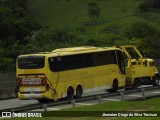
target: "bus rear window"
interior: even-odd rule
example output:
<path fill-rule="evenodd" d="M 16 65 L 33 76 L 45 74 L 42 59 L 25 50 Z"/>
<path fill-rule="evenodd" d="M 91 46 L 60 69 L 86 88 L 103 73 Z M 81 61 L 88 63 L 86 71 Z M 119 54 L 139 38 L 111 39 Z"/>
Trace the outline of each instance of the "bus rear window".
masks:
<path fill-rule="evenodd" d="M 29 56 L 25 57 L 19 57 L 18 60 L 18 68 L 21 69 L 36 69 L 43 68 L 44 67 L 45 57 L 43 56 Z"/>

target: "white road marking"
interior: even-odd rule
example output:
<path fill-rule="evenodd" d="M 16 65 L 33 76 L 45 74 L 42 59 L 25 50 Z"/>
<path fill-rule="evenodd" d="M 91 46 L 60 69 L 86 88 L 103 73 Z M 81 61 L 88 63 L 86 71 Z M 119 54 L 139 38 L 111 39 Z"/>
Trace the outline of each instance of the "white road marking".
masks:
<path fill-rule="evenodd" d="M 44 109 L 37 109 L 35 110 L 30 110 L 33 111 L 44 111 Z"/>
<path fill-rule="evenodd" d="M 154 93 L 159 94 L 160 92 L 160 91 L 154 91 L 152 92 L 147 92 L 150 93 Z"/>
<path fill-rule="evenodd" d="M 34 102 L 28 102 L 20 103 L 25 105 L 28 104 L 34 104 L 39 102 L 36 101 Z"/>
<path fill-rule="evenodd" d="M 47 108 L 47 110 L 52 110 L 57 111 L 61 109 L 57 108 Z"/>
<path fill-rule="evenodd" d="M 150 87 L 154 85 L 142 85 L 138 87 L 141 88 Z"/>
<path fill-rule="evenodd" d="M 109 99 L 105 98 L 101 100 L 112 101 L 122 101 L 118 99 Z"/>
<path fill-rule="evenodd" d="M 118 92 L 125 91 L 125 89 L 121 89 L 119 90 L 118 91 Z"/>
<path fill-rule="evenodd" d="M 94 104 L 82 103 L 77 103 L 75 104 L 82 105 L 94 105 Z"/>
<path fill-rule="evenodd" d="M 53 111 L 57 111 L 61 109 L 57 108 L 47 108 L 47 111 L 51 111 L 52 110 Z M 44 109 L 37 109 L 35 110 L 31 110 L 34 111 L 44 111 Z"/>
<path fill-rule="evenodd" d="M 132 94 L 133 95 L 128 95 L 126 96 L 137 97 L 142 97 L 142 95 L 138 95 Z"/>

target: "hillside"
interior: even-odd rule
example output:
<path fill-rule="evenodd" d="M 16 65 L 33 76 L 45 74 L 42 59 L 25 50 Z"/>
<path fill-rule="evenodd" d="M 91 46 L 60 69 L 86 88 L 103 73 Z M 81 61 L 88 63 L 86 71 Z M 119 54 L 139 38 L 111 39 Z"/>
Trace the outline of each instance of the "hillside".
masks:
<path fill-rule="evenodd" d="M 90 25 L 86 25 L 86 23 L 90 20 L 88 16 L 87 9 L 87 3 L 91 1 L 92 0 L 36 0 L 32 1 L 30 1 L 30 7 L 29 9 L 31 12 L 42 24 L 47 25 L 52 29 L 64 27 L 82 27 L 82 26 L 87 28 L 89 33 L 91 32 L 96 33 L 103 30 L 107 28 L 111 30 L 115 28 L 120 30 L 125 28 L 131 24 L 136 21 L 140 21 L 144 20 L 140 18 L 134 15 L 134 14 L 138 8 L 137 9 L 139 2 L 140 4 L 141 0 L 123 0 L 123 3 L 122 0 L 96 0 L 96 1 L 99 6 L 101 10 L 101 14 L 97 24 Z"/>
<path fill-rule="evenodd" d="M 140 47 L 141 52 L 150 57 L 156 58 L 160 57 L 159 52 L 155 48 L 159 47 L 160 43 L 159 41 L 160 37 L 160 25 L 158 21 L 160 20 L 160 16 L 159 12 L 155 12 L 159 10 L 159 8 L 152 9 L 147 11 L 140 10 L 140 4 L 142 4 L 142 9 L 146 9 L 147 5 L 143 4 L 144 0 L 122 0 L 105 0 L 94 0 L 100 9 L 100 15 L 98 19 L 94 20 L 89 18 L 88 11 L 88 4 L 92 0 L 34 0 L 30 0 L 30 3 L 28 9 L 34 18 L 35 17 L 43 26 L 47 26 L 49 28 L 49 32 L 47 32 L 47 38 L 46 36 L 42 39 L 52 39 L 54 45 L 50 45 L 47 50 L 48 50 L 60 47 L 67 47 L 84 45 L 105 46 L 109 46 L 127 44 L 133 44 Z"/>
<path fill-rule="evenodd" d="M 160 49 L 157 49 L 160 45 L 160 1 L 154 0 L 152 1 L 144 0 L 81 0 L 7 0 L 1 1 L 0 8 L 0 17 L 1 15 L 0 24 L 0 48 L 1 58 L 0 71 L 4 71 L 15 70 L 15 61 L 18 55 L 23 54 L 32 53 L 36 53 L 40 51 L 51 51 L 57 48 L 77 46 L 117 46 L 126 44 L 130 44 L 135 45 L 139 47 L 140 51 L 148 57 L 155 58 L 160 58 Z"/>

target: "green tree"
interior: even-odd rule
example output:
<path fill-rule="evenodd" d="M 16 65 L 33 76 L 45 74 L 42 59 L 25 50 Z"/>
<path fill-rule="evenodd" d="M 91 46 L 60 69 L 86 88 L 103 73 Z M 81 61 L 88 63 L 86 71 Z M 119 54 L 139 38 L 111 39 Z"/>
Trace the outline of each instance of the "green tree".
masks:
<path fill-rule="evenodd" d="M 15 68 L 12 67 L 16 65 L 14 64 L 17 56 L 21 53 L 22 53 L 22 49 L 25 46 L 29 44 L 29 37 L 31 37 L 35 32 L 41 28 L 41 26 L 36 20 L 31 17 L 30 16 L 27 10 L 27 8 L 28 0 L 1 0 L 0 3 L 0 49 L 1 47 L 0 53 L 4 53 L 0 55 L 1 60 L 0 63 L 0 71 L 8 71 Z"/>
<path fill-rule="evenodd" d="M 101 13 L 100 14 L 101 9 L 99 7 L 97 3 L 93 2 L 89 2 L 88 4 L 87 2 L 88 10 L 89 18 L 94 20 L 98 19 Z"/>
<path fill-rule="evenodd" d="M 143 12 L 156 11 L 160 9 L 160 0 L 144 0 L 144 2 L 143 2 L 139 5 L 139 9 L 143 11 Z"/>
<path fill-rule="evenodd" d="M 137 23 L 133 23 L 131 27 L 126 31 L 126 35 L 129 39 L 130 40 L 134 38 L 134 39 L 138 39 L 141 40 L 140 48 L 142 49 L 147 56 L 155 58 L 159 58 L 160 57 L 159 52 L 160 54 L 160 50 L 158 49 L 160 45 L 160 41 L 159 43 L 160 37 L 160 31 L 153 26 L 148 24 L 149 23 L 143 22 L 135 22 Z"/>
<path fill-rule="evenodd" d="M 153 3 L 153 7 L 159 9 L 160 9 L 160 0 L 154 0 Z"/>

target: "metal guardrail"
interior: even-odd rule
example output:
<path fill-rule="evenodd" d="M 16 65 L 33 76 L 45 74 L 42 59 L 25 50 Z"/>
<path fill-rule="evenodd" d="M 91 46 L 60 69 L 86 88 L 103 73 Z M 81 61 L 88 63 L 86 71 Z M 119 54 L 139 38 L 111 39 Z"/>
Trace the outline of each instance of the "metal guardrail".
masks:
<path fill-rule="evenodd" d="M 67 100 L 59 101 L 61 100 L 57 101 L 53 102 L 54 103 L 42 104 L 37 104 L 31 105 L 20 107 L 15 108 L 11 108 L 0 110 L 0 114 L 2 112 L 8 111 L 7 112 L 9 111 L 14 112 L 22 112 L 31 110 L 36 109 L 44 109 L 44 111 L 47 111 L 47 107 L 50 107 L 58 105 L 68 104 L 72 104 L 73 106 L 74 107 L 75 107 L 75 103 L 78 102 L 86 101 L 91 100 L 97 100 L 100 104 L 102 100 L 101 99 L 101 98 L 105 98 L 113 96 L 121 96 L 121 100 L 124 100 L 125 95 L 130 94 L 128 93 L 132 93 L 141 92 L 142 94 L 142 98 L 138 98 L 138 99 L 142 99 L 144 100 L 148 97 L 145 95 L 146 91 L 147 91 L 155 89 L 160 89 L 160 86 L 153 87 L 153 86 L 151 87 L 142 87 L 138 89 L 134 90 L 130 90 L 126 91 L 123 90 L 115 93 L 109 93 L 103 94 L 93 95 L 85 97 L 79 99 Z"/>

